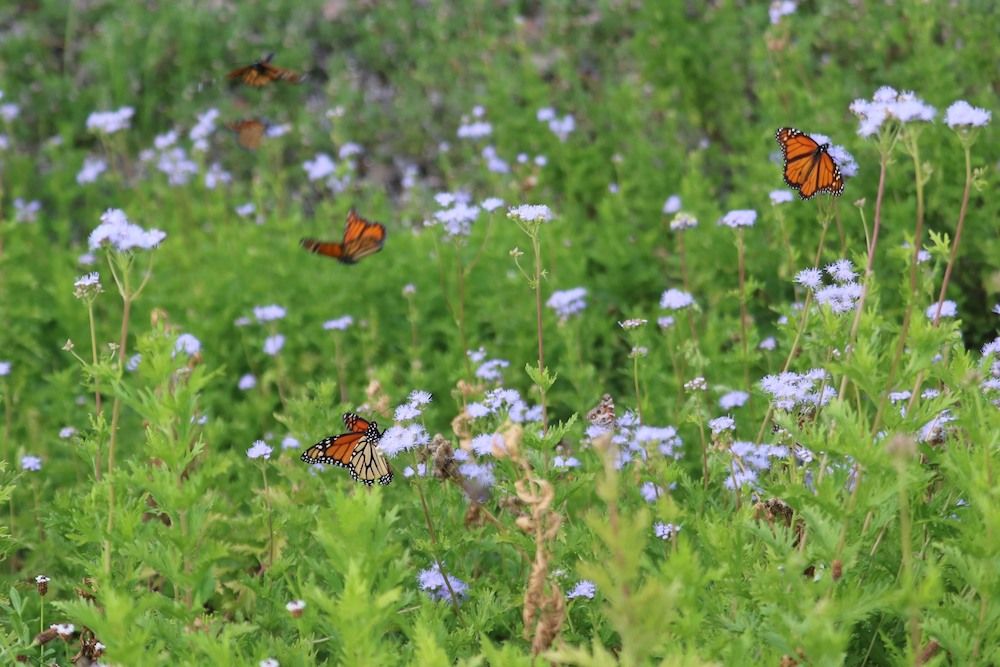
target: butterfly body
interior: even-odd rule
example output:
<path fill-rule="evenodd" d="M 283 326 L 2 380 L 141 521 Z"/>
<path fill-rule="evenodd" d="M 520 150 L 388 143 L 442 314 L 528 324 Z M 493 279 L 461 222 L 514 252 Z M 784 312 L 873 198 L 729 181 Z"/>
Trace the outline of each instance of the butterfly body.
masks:
<path fill-rule="evenodd" d="M 228 73 L 227 78 L 234 81 L 238 80 L 251 87 L 262 87 L 276 81 L 287 81 L 293 83 L 298 83 L 302 80 L 302 76 L 296 72 L 275 66 L 270 63 L 275 54 L 271 53 L 263 58 L 247 66 L 235 69 Z"/>
<path fill-rule="evenodd" d="M 349 433 L 326 437 L 305 451 L 300 457 L 302 461 L 312 464 L 326 464 L 347 468 L 354 480 L 370 486 L 377 482 L 382 485 L 387 485 L 393 480 L 393 471 L 377 446 L 382 434 L 379 430 L 376 422 L 369 422 L 353 413 L 346 413 L 342 416 Z"/>
<path fill-rule="evenodd" d="M 343 238 L 341 242 L 324 241 L 308 238 L 301 239 L 301 246 L 311 252 L 333 258 L 345 264 L 353 264 L 365 257 L 381 250 L 385 242 L 386 232 L 385 228 L 382 224 L 370 222 L 357 215 L 356 211 L 352 208 L 348 214 L 347 221 Z"/>
<path fill-rule="evenodd" d="M 801 199 L 809 199 L 821 192 L 827 192 L 835 196 L 841 195 L 845 185 L 840 168 L 829 154 L 829 143 L 820 144 L 806 134 L 794 128 L 785 127 L 777 130 L 775 137 L 781 147 L 784 159 L 783 179 L 788 186 L 799 191 Z"/>

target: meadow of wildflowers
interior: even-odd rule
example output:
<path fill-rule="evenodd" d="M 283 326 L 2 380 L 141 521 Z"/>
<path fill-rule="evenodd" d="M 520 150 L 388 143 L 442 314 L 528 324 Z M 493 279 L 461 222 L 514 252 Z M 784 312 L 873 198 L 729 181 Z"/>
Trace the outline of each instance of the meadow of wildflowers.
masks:
<path fill-rule="evenodd" d="M 0 664 L 69 665 L 945 665 L 1000 664 L 1000 514 L 995 470 L 1000 470 L 1000 252 L 996 124 L 1000 17 L 988 3 L 860 2 L 403 2 L 141 3 L 14 3 L 0 17 Z M 346 411 L 377 422 L 393 481 L 366 487 L 341 468 L 301 460 L 312 444 L 344 431 Z M 776 128 L 795 126 L 829 148 L 847 188 L 803 201 L 784 184 Z M 350 266 L 302 250 L 301 237 L 338 239 L 350 208 L 388 229 L 384 249 Z M 302 74 L 258 88 L 227 81 L 226 73 L 273 52 L 275 64 Z M 252 142 L 233 127 L 240 119 L 260 119 Z"/>

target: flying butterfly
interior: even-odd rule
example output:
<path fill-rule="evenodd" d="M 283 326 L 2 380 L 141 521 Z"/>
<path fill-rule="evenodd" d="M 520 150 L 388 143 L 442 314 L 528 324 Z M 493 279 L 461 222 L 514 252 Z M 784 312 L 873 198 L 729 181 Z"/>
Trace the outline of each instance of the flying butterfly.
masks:
<path fill-rule="evenodd" d="M 235 69 L 228 73 L 227 78 L 232 81 L 238 80 L 251 87 L 262 87 L 276 81 L 287 81 L 293 83 L 299 83 L 303 77 L 297 72 L 270 64 L 275 54 L 270 52 L 263 58 L 249 65 Z"/>
<path fill-rule="evenodd" d="M 820 192 L 828 192 L 836 196 L 841 196 L 845 185 L 840 168 L 829 154 L 829 143 L 820 144 L 806 134 L 797 129 L 785 127 L 777 130 L 775 137 L 781 147 L 784 159 L 783 179 L 789 187 L 797 189 L 802 199 L 809 199 Z"/>
<path fill-rule="evenodd" d="M 226 127 L 236 133 L 237 142 L 244 148 L 251 150 L 255 150 L 259 148 L 267 130 L 267 124 L 259 119 L 245 119 L 226 123 Z"/>
<path fill-rule="evenodd" d="M 312 464 L 329 464 L 349 469 L 354 480 L 370 486 L 377 482 L 382 485 L 387 485 L 393 480 L 393 471 L 377 446 L 382 434 L 378 429 L 376 421 L 370 422 L 353 413 L 345 413 L 342 418 L 349 433 L 326 437 L 305 451 L 300 457 L 302 461 Z"/>
<path fill-rule="evenodd" d="M 370 222 L 359 216 L 353 208 L 348 213 L 344 235 L 341 242 L 326 242 L 308 238 L 301 239 L 301 246 L 311 252 L 333 258 L 345 264 L 352 264 L 365 257 L 381 250 L 384 244 L 386 236 L 386 230 L 382 224 L 375 222 Z"/>

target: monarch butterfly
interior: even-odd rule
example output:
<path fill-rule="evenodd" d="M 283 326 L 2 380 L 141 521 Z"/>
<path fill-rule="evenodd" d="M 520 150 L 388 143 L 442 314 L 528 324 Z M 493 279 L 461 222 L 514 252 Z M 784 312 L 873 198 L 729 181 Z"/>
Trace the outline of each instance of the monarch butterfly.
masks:
<path fill-rule="evenodd" d="M 263 121 L 256 119 L 245 119 L 227 123 L 226 127 L 236 133 L 237 142 L 243 147 L 249 150 L 255 150 L 260 147 L 263 138 L 267 129 L 267 125 Z"/>
<path fill-rule="evenodd" d="M 353 413 L 345 413 L 342 418 L 349 433 L 326 437 L 305 451 L 300 457 L 302 461 L 312 464 L 321 463 L 348 468 L 353 479 L 370 486 L 377 482 L 382 485 L 387 485 L 393 480 L 393 472 L 387 461 L 377 447 L 382 434 L 378 429 L 376 422 L 370 422 Z"/>
<path fill-rule="evenodd" d="M 788 186 L 798 190 L 801 199 L 809 199 L 819 192 L 828 192 L 836 196 L 841 195 L 845 185 L 840 168 L 829 154 L 829 143 L 820 144 L 799 130 L 792 128 L 780 128 L 774 136 L 781 147 L 784 159 L 783 177 Z"/>
<path fill-rule="evenodd" d="M 352 208 L 348 213 L 345 231 L 341 242 L 324 242 L 309 238 L 301 239 L 301 246 L 314 253 L 334 258 L 345 264 L 353 264 L 362 258 L 375 253 L 382 249 L 387 234 L 383 224 L 370 222 L 357 215 L 356 211 Z"/>
<path fill-rule="evenodd" d="M 263 58 L 249 65 L 232 70 L 226 77 L 230 80 L 240 80 L 245 84 L 252 87 L 262 87 L 274 81 L 288 81 L 292 83 L 298 83 L 303 79 L 300 74 L 291 70 L 280 68 L 270 64 L 275 54 L 270 52 Z"/>

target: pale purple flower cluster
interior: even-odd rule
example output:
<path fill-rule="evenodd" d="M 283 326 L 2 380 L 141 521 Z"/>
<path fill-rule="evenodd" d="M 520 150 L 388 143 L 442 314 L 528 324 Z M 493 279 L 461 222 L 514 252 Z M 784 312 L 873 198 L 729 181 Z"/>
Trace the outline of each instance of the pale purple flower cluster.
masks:
<path fill-rule="evenodd" d="M 557 136 L 561 141 L 565 141 L 568 137 L 575 129 L 575 120 L 573 116 L 568 114 L 560 118 L 552 107 L 545 107 L 537 110 L 536 117 L 539 122 L 543 122 L 547 124 L 551 132 Z"/>
<path fill-rule="evenodd" d="M 816 368 L 801 374 L 793 372 L 785 372 L 775 375 L 767 375 L 760 382 L 761 388 L 772 397 L 772 401 L 776 409 L 786 411 L 792 411 L 798 408 L 818 406 L 826 404 L 836 395 L 836 391 L 824 382 L 828 375 L 824 369 Z M 819 386 L 823 387 L 821 395 Z"/>
<path fill-rule="evenodd" d="M 783 459 L 789 457 L 790 451 L 788 447 L 779 445 L 758 444 L 744 441 L 735 441 L 730 447 L 730 452 L 733 458 L 730 467 L 730 473 L 722 484 L 727 488 L 733 490 L 755 483 L 759 473 L 770 468 L 772 459 Z"/>
<path fill-rule="evenodd" d="M 467 194 L 452 195 L 448 193 L 439 193 L 450 196 L 437 198 L 443 209 L 434 213 L 432 220 L 426 221 L 424 226 L 442 225 L 447 236 L 451 237 L 466 236 L 470 234 L 472 225 L 478 218 L 480 211 L 479 206 L 469 204 Z"/>
<path fill-rule="evenodd" d="M 755 210 L 731 210 L 717 222 L 722 226 L 727 226 L 731 228 L 752 227 L 755 223 L 757 215 Z"/>
<path fill-rule="evenodd" d="M 274 356 L 278 354 L 285 344 L 285 336 L 281 334 L 275 334 L 267 337 L 264 342 L 263 351 L 270 356 Z"/>
<path fill-rule="evenodd" d="M 467 595 L 468 585 L 449 572 L 445 583 L 445 577 L 436 562 L 429 568 L 418 573 L 418 581 L 420 589 L 426 592 L 432 599 L 440 601 L 451 601 L 451 595 L 448 589 L 449 583 L 457 598 L 463 598 Z"/>
<path fill-rule="evenodd" d="M 496 173 L 505 174 L 510 172 L 510 165 L 498 155 L 496 148 L 492 145 L 486 145 L 481 152 L 481 156 L 486 160 L 487 168 L 490 172 Z"/>
<path fill-rule="evenodd" d="M 27 471 L 40 471 L 42 467 L 42 462 L 41 458 L 33 455 L 24 455 L 21 459 L 21 469 Z"/>
<path fill-rule="evenodd" d="M 519 205 L 508 209 L 507 216 L 512 219 L 527 223 L 538 222 L 540 223 L 550 221 L 554 218 L 554 214 L 548 206 L 544 205 Z"/>
<path fill-rule="evenodd" d="M 654 535 L 664 541 L 668 541 L 677 535 L 683 526 L 671 523 L 656 522 L 653 527 Z"/>
<path fill-rule="evenodd" d="M 660 308 L 671 310 L 680 310 L 692 306 L 695 302 L 692 295 L 686 292 L 674 288 L 670 288 L 661 294 Z"/>
<path fill-rule="evenodd" d="M 231 173 L 225 170 L 218 162 L 213 162 L 207 170 L 204 177 L 204 184 L 207 189 L 214 189 L 220 185 L 228 184 L 232 182 L 232 177 Z"/>
<path fill-rule="evenodd" d="M 103 111 L 90 113 L 87 119 L 86 124 L 87 129 L 93 132 L 108 134 L 112 134 L 129 128 L 131 119 L 134 114 L 134 108 L 126 106 L 114 111 Z"/>
<path fill-rule="evenodd" d="M 783 190 L 774 190 L 769 193 L 770 200 L 773 205 L 777 205 L 793 201 L 793 196 L 791 191 L 782 189 Z"/>
<path fill-rule="evenodd" d="M 581 462 L 576 458 L 571 456 L 567 457 L 564 457 L 560 455 L 553 456 L 553 466 L 558 469 L 568 469 L 581 467 Z"/>
<path fill-rule="evenodd" d="M 709 420 L 708 425 L 711 430 L 713 435 L 718 435 L 726 431 L 734 431 L 736 426 L 735 421 L 731 416 L 723 416 Z"/>
<path fill-rule="evenodd" d="M 580 580 L 566 595 L 567 599 L 585 598 L 589 599 L 593 599 L 596 593 L 596 585 L 593 581 L 587 580 Z"/>
<path fill-rule="evenodd" d="M 238 382 L 238 389 L 245 391 L 249 390 L 253 388 L 257 385 L 257 381 L 256 377 L 252 374 L 248 373 L 241 376 Z"/>
<path fill-rule="evenodd" d="M 108 166 L 107 162 L 101 158 L 86 156 L 80 170 L 76 176 L 76 180 L 79 185 L 89 184 L 95 182 L 99 176 L 107 170 Z"/>
<path fill-rule="evenodd" d="M 769 17 L 771 25 L 777 25 L 783 17 L 795 13 L 798 4 L 792 0 L 773 0 L 770 5 L 769 10 Z"/>
<path fill-rule="evenodd" d="M 175 341 L 173 356 L 176 356 L 177 352 L 182 352 L 188 356 L 193 356 L 199 353 L 201 349 L 201 342 L 193 335 L 189 333 L 182 333 Z"/>
<path fill-rule="evenodd" d="M 335 163 L 327 153 L 317 153 L 312 160 L 308 160 L 304 161 L 302 166 L 306 173 L 307 177 L 310 181 L 317 181 L 328 177 L 334 174 L 336 167 Z"/>
<path fill-rule="evenodd" d="M 817 268 L 804 269 L 795 276 L 795 281 L 814 292 L 817 303 L 828 306 L 834 314 L 840 314 L 854 310 L 862 293 L 862 285 L 853 281 L 858 277 L 850 261 L 845 259 L 841 259 L 825 267 L 825 272 L 835 283 L 831 285 L 823 285 L 822 278 L 822 272 Z"/>
<path fill-rule="evenodd" d="M 13 204 L 15 211 L 15 221 L 22 223 L 33 223 L 37 221 L 38 215 L 41 210 L 41 202 L 37 200 L 26 201 L 19 197 L 14 199 Z"/>
<path fill-rule="evenodd" d="M 945 439 L 953 428 L 947 425 L 956 420 L 950 410 L 943 410 L 920 429 L 917 438 L 918 442 L 939 442 Z"/>
<path fill-rule="evenodd" d="M 676 194 L 671 194 L 665 201 L 662 208 L 662 214 L 672 214 L 680 211 L 682 204 L 682 200 L 680 196 Z"/>
<path fill-rule="evenodd" d="M 196 123 L 189 132 L 189 137 L 192 142 L 194 150 L 201 152 L 207 151 L 208 147 L 208 137 L 215 131 L 215 122 L 221 113 L 216 108 L 211 108 L 200 114 L 199 115 Z"/>
<path fill-rule="evenodd" d="M 957 303 L 951 300 L 945 300 L 941 302 L 940 313 L 941 318 L 957 316 Z M 928 307 L 925 312 L 928 319 L 934 320 L 938 312 L 938 303 L 936 302 Z"/>
<path fill-rule="evenodd" d="M 430 437 L 424 426 L 418 423 L 410 423 L 403 425 L 394 425 L 385 430 L 379 442 L 379 448 L 387 457 L 394 457 L 403 452 L 427 445 L 430 441 Z"/>
<path fill-rule="evenodd" d="M 662 496 L 664 492 L 662 488 L 655 484 L 647 481 L 640 486 L 640 494 L 646 502 L 651 503 L 655 502 L 658 498 Z"/>
<path fill-rule="evenodd" d="M 463 119 L 457 130 L 456 134 L 458 138 L 463 139 L 477 140 L 488 137 L 492 134 L 493 129 L 491 124 L 485 120 L 471 119 Z"/>
<path fill-rule="evenodd" d="M 273 449 L 262 440 L 256 440 L 246 452 L 247 457 L 251 459 L 256 459 L 260 458 L 269 459 Z"/>
<path fill-rule="evenodd" d="M 241 217 L 248 217 L 252 215 L 256 212 L 256 205 L 250 201 L 235 208 L 235 212 Z"/>
<path fill-rule="evenodd" d="M 871 100 L 856 99 L 850 106 L 851 112 L 858 116 L 860 122 L 858 134 L 863 137 L 868 137 L 876 133 L 887 120 L 895 120 L 901 123 L 917 121 L 930 122 L 936 115 L 936 109 L 921 100 L 911 91 L 900 93 L 887 85 L 876 90 Z"/>
<path fill-rule="evenodd" d="M 88 242 L 91 249 L 96 249 L 107 243 L 120 252 L 126 252 L 135 249 L 153 249 L 166 237 L 166 233 L 157 229 L 145 230 L 135 224 L 129 222 L 124 212 L 119 209 L 108 209 L 101 217 L 101 224 L 90 234 Z"/>
<path fill-rule="evenodd" d="M 554 311 L 561 321 L 565 321 L 570 317 L 583 311 L 586 307 L 586 297 L 588 292 L 586 288 L 582 287 L 571 288 L 571 289 L 553 292 L 545 304 Z"/>
<path fill-rule="evenodd" d="M 974 107 L 964 100 L 959 100 L 948 107 L 945 113 L 945 123 L 952 129 L 959 127 L 982 127 L 989 123 L 991 116 L 991 112 L 982 108 Z"/>
<path fill-rule="evenodd" d="M 685 212 L 678 212 L 670 223 L 670 231 L 683 231 L 697 227 L 699 221 L 692 215 Z"/>
<path fill-rule="evenodd" d="M 255 306 L 253 309 L 255 319 L 259 322 L 266 322 L 278 320 L 284 318 L 286 314 L 285 308 L 275 304 L 261 306 Z"/>
<path fill-rule="evenodd" d="M 519 392 L 514 389 L 507 389 L 502 387 L 488 391 L 482 402 L 469 403 L 466 408 L 468 415 L 474 419 L 482 418 L 491 415 L 507 416 L 514 423 L 536 422 L 541 421 L 541 406 L 529 406 L 522 398 Z"/>
<path fill-rule="evenodd" d="M 11 372 L 12 364 L 10 361 L 0 361 L 0 377 L 8 376 Z"/>
<path fill-rule="evenodd" d="M 341 317 L 324 322 L 323 326 L 324 330 L 336 330 L 343 331 L 349 328 L 353 323 L 353 317 L 350 315 L 343 315 Z"/>
<path fill-rule="evenodd" d="M 738 407 L 743 407 L 749 398 L 749 395 L 746 391 L 735 390 L 726 393 L 719 399 L 719 406 L 724 410 L 729 410 Z"/>

